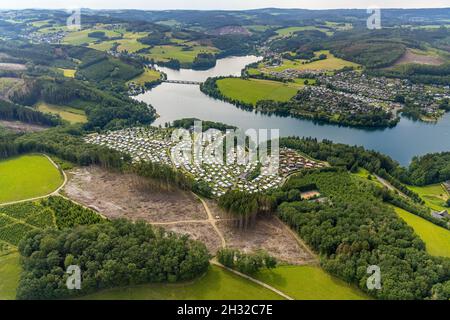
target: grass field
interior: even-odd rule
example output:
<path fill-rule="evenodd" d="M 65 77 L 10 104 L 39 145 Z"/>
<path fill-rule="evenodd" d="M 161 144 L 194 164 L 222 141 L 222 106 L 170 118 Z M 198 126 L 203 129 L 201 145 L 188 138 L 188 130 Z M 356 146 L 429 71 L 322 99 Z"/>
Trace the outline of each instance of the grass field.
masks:
<path fill-rule="evenodd" d="M 120 35 L 122 34 L 117 31 L 104 29 L 87 29 L 83 30 L 71 32 L 70 32 L 64 37 L 63 42 L 64 44 L 77 45 L 89 44 L 94 42 L 98 40 L 98 39 L 90 37 L 89 38 L 89 33 L 96 31 L 103 32 L 106 34 L 104 35 L 108 38 L 122 36 Z"/>
<path fill-rule="evenodd" d="M 356 288 L 346 283 L 331 276 L 317 266 L 281 266 L 271 270 L 265 270 L 259 273 L 256 278 L 280 290 L 293 298 L 300 300 L 354 300 L 369 299 L 366 295 Z"/>
<path fill-rule="evenodd" d="M 18 285 L 21 269 L 19 262 L 19 253 L 12 253 L 5 256 L 0 256 L 0 300 L 11 300 L 15 299 L 16 293 L 16 289 Z"/>
<path fill-rule="evenodd" d="M 161 76 L 161 73 L 155 70 L 147 68 L 146 67 L 144 72 L 145 73 L 143 73 L 137 77 L 129 81 L 129 82 L 133 82 L 139 85 L 145 85 L 145 83 L 150 83 L 159 80 Z"/>
<path fill-rule="evenodd" d="M 132 33 L 134 32 L 124 32 L 121 39 L 111 40 L 107 40 L 93 43 L 93 42 L 89 43 L 89 47 L 98 50 L 103 51 L 107 51 L 111 49 L 113 45 L 117 44 L 117 51 L 121 52 L 126 51 L 130 53 L 134 53 L 139 50 L 145 48 L 150 47 L 138 41 L 139 38 L 145 37 L 148 34 L 144 32 Z"/>
<path fill-rule="evenodd" d="M 39 102 L 35 107 L 40 111 L 46 113 L 58 114 L 63 119 L 71 123 L 87 123 L 87 118 L 85 112 L 82 110 L 66 106 L 59 106 L 50 104 L 43 102 Z"/>
<path fill-rule="evenodd" d="M 73 78 L 75 77 L 76 70 L 72 69 L 67 69 L 59 68 L 59 70 L 63 72 L 64 77 Z"/>
<path fill-rule="evenodd" d="M 148 54 L 143 55 L 150 59 L 152 58 L 156 61 L 161 61 L 165 62 L 171 59 L 179 60 L 182 65 L 188 65 L 192 63 L 197 55 L 202 52 L 215 53 L 219 50 L 216 48 L 204 46 L 194 45 L 186 47 L 185 46 L 167 45 L 162 46 L 156 46 L 151 49 Z"/>
<path fill-rule="evenodd" d="M 61 174 L 46 157 L 39 155 L 27 155 L 0 161 L 0 203 L 22 200 L 46 195 L 57 189 L 62 184 L 63 180 Z"/>
<path fill-rule="evenodd" d="M 441 184 L 435 184 L 421 187 L 413 186 L 408 186 L 409 189 L 417 193 L 424 200 L 426 205 L 433 210 L 438 211 L 446 210 L 450 209 L 444 205 L 446 205 L 446 201 L 449 197 L 448 193 Z"/>
<path fill-rule="evenodd" d="M 274 81 L 255 79 L 251 79 L 247 80 L 238 78 L 225 78 L 217 81 L 217 85 L 222 94 L 230 98 L 255 105 L 259 101 L 263 100 L 286 101 L 290 100 L 298 91 L 302 85 L 289 83 L 285 83 Z"/>
<path fill-rule="evenodd" d="M 316 56 L 323 54 L 327 55 L 327 58 L 323 60 L 320 60 L 309 63 L 302 64 L 303 60 L 293 60 L 295 61 L 284 59 L 283 64 L 279 66 L 270 69 L 277 72 L 282 71 L 287 69 L 306 70 L 321 70 L 330 71 L 337 70 L 341 69 L 345 67 L 351 67 L 358 68 L 358 64 L 335 57 L 333 54 L 326 50 L 314 52 Z"/>
<path fill-rule="evenodd" d="M 206 275 L 201 278 L 189 283 L 175 284 L 153 284 L 123 288 L 112 289 L 100 292 L 83 297 L 83 299 L 102 300 L 102 299 L 123 300 L 132 299 L 153 300 L 157 299 L 164 300 L 210 300 L 214 299 L 223 300 L 231 300 L 236 299 L 241 300 L 249 300 L 253 299 L 262 300 L 267 300 L 282 299 L 282 297 L 263 287 L 250 281 L 240 277 L 228 271 L 216 266 L 211 266 Z"/>
<path fill-rule="evenodd" d="M 313 26 L 299 26 L 295 27 L 290 27 L 279 29 L 275 31 L 278 35 L 278 36 L 282 36 L 282 37 L 291 35 L 295 33 L 296 32 L 302 31 L 317 30 L 325 33 L 330 36 L 334 34 L 333 33 L 332 31 L 326 28 L 322 28 Z"/>
<path fill-rule="evenodd" d="M 345 67 L 352 67 L 356 69 L 361 68 L 358 64 L 335 57 L 334 55 L 327 50 L 324 50 L 315 52 L 316 57 L 322 54 L 327 55 L 327 58 L 323 60 L 319 60 L 309 63 L 304 63 L 308 60 L 293 60 L 283 59 L 283 63 L 281 65 L 273 67 L 271 66 L 267 66 L 263 63 L 259 63 L 258 68 L 252 68 L 248 69 L 249 75 L 255 75 L 263 73 L 277 72 L 281 72 L 288 69 L 299 70 L 326 71 L 330 72 L 341 69 Z"/>
<path fill-rule="evenodd" d="M 412 227 L 417 235 L 425 242 L 427 250 L 431 255 L 438 256 L 450 257 L 450 231 L 434 224 L 422 218 L 408 212 L 400 208 L 394 207 L 396 212 L 406 223 Z"/>

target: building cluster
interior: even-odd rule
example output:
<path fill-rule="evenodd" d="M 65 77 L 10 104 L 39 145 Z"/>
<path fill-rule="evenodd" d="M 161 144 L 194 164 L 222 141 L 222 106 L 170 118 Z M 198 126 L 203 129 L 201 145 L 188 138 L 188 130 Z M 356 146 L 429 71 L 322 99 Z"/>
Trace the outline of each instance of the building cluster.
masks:
<path fill-rule="evenodd" d="M 62 30 L 58 30 L 58 31 L 46 33 L 34 32 L 26 36 L 27 39 L 35 43 L 60 44 L 66 35 L 66 32 Z"/>
<path fill-rule="evenodd" d="M 357 94 L 333 90 L 325 86 L 308 86 L 296 96 L 296 100 L 302 104 L 302 109 L 315 113 L 322 112 L 329 114 L 338 115 L 342 114 L 349 115 L 370 114 L 374 112 L 378 112 L 391 113 L 391 117 L 395 117 L 394 110 L 400 106 L 394 103 L 388 104 L 383 101 L 376 99 L 363 96 Z"/>
<path fill-rule="evenodd" d="M 440 104 L 444 99 L 450 99 L 450 86 L 431 85 L 415 84 L 406 79 L 394 79 L 382 77 L 374 77 L 356 72 L 341 72 L 331 76 L 323 76 L 319 77 L 320 83 L 336 91 L 345 92 L 375 100 L 383 101 L 393 108 L 397 105 L 401 106 L 406 103 L 419 109 L 423 115 L 436 116 L 441 113 Z"/>
<path fill-rule="evenodd" d="M 220 148 L 211 147 L 212 140 L 205 138 L 201 142 L 200 152 L 196 152 L 191 139 L 186 139 L 174 142 L 171 139 L 172 130 L 153 127 L 138 127 L 113 131 L 102 134 L 92 134 L 86 137 L 85 141 L 89 143 L 103 146 L 129 154 L 134 162 L 146 161 L 168 165 L 182 171 L 186 174 L 190 175 L 197 181 L 203 181 L 209 185 L 214 196 L 218 197 L 224 194 L 229 189 L 244 191 L 251 193 L 263 192 L 281 185 L 288 174 L 303 169 L 322 168 L 324 164 L 308 159 L 300 154 L 293 150 L 284 148 L 280 149 L 279 157 L 267 156 L 264 161 L 259 161 L 256 156 L 252 157 L 242 148 L 236 147 L 222 157 L 217 157 L 214 150 L 224 150 Z M 243 160 L 239 157 L 243 152 L 245 156 Z"/>

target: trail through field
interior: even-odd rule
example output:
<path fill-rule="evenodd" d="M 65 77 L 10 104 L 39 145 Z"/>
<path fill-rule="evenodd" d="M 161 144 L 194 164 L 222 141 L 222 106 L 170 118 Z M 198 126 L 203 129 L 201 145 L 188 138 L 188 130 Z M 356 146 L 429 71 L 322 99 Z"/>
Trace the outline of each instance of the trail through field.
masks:
<path fill-rule="evenodd" d="M 288 300 L 294 300 L 294 299 L 283 292 L 261 281 L 244 274 L 236 270 L 229 268 L 225 266 L 213 259 L 210 262 L 215 265 L 225 269 L 239 276 L 251 281 L 272 291 L 279 295 Z"/>

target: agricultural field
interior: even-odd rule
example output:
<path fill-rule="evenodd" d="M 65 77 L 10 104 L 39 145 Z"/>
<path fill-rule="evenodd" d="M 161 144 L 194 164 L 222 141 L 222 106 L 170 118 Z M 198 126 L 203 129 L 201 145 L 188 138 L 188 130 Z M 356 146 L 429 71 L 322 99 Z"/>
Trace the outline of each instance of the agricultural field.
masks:
<path fill-rule="evenodd" d="M 126 300 L 130 299 L 147 300 L 237 300 L 279 300 L 283 298 L 275 293 L 259 285 L 234 274 L 218 266 L 211 266 L 207 274 L 200 278 L 191 282 L 175 284 L 150 284 L 132 287 L 111 289 L 96 293 L 83 297 L 83 299 L 90 300 Z"/>
<path fill-rule="evenodd" d="M 132 82 L 140 86 L 144 86 L 147 83 L 151 83 L 157 81 L 161 78 L 161 73 L 156 70 L 147 68 L 145 68 L 144 73 L 129 81 L 128 83 Z"/>
<path fill-rule="evenodd" d="M 63 72 L 64 77 L 73 78 L 75 77 L 76 71 L 75 69 L 67 69 L 59 68 L 59 70 Z"/>
<path fill-rule="evenodd" d="M 247 80 L 238 78 L 225 78 L 217 81 L 217 85 L 222 94 L 232 99 L 255 105 L 259 101 L 263 100 L 284 101 L 290 100 L 297 93 L 301 86 L 298 84 L 277 82 L 268 80 L 252 79 Z"/>
<path fill-rule="evenodd" d="M 157 63 L 159 61 L 166 62 L 171 59 L 179 60 L 182 66 L 189 66 L 194 60 L 196 56 L 200 53 L 217 53 L 219 50 L 213 47 L 203 46 L 194 44 L 190 45 L 170 45 L 156 46 L 149 50 L 149 54 L 144 54 L 144 56 L 150 59 L 154 59 Z"/>
<path fill-rule="evenodd" d="M 291 35 L 297 32 L 302 31 L 317 30 L 327 34 L 329 36 L 333 35 L 332 31 L 326 28 L 324 28 L 313 26 L 293 26 L 295 27 L 290 27 L 279 29 L 275 31 L 278 35 L 280 37 L 290 36 Z"/>
<path fill-rule="evenodd" d="M 438 211 L 447 210 L 450 208 L 446 207 L 446 201 L 450 196 L 445 189 L 441 184 L 432 184 L 434 185 L 422 186 L 423 187 L 415 186 L 408 186 L 409 189 L 417 193 L 425 202 L 426 206 L 433 210 Z"/>
<path fill-rule="evenodd" d="M 434 224 L 420 217 L 410 213 L 400 208 L 394 207 L 396 212 L 408 225 L 412 227 L 417 235 L 424 241 L 426 245 L 426 249 L 431 255 L 438 256 L 450 257 L 450 231 Z"/>
<path fill-rule="evenodd" d="M 40 155 L 26 155 L 0 161 L 0 203 L 22 200 L 46 195 L 56 190 L 62 184 L 63 180 L 62 176 L 58 169 L 44 156 Z"/>
<path fill-rule="evenodd" d="M 117 51 L 120 52 L 126 51 L 130 53 L 134 53 L 144 48 L 148 48 L 149 46 L 142 43 L 137 40 L 140 38 L 144 37 L 148 34 L 144 32 L 136 32 L 138 33 L 130 32 L 126 32 L 120 35 L 121 39 L 98 41 L 89 43 L 89 47 L 98 50 L 103 51 L 107 51 L 111 50 L 113 46 L 117 44 Z"/>
<path fill-rule="evenodd" d="M 40 102 L 35 106 L 37 110 L 46 113 L 57 114 L 64 120 L 68 121 L 70 123 L 87 123 L 87 118 L 85 112 L 82 110 L 66 106 L 59 106 L 42 102 Z"/>
<path fill-rule="evenodd" d="M 335 57 L 334 55 L 327 50 L 316 51 L 314 55 L 317 57 L 324 53 L 327 57 L 326 59 L 309 62 L 306 60 L 299 60 L 301 59 L 293 60 L 283 59 L 282 64 L 277 66 L 269 66 L 262 62 L 258 66 L 257 68 L 250 68 L 247 70 L 250 75 L 279 73 L 288 70 L 311 72 L 330 72 L 341 69 L 345 67 L 353 67 L 354 69 L 358 69 L 361 67 L 358 64 Z"/>
<path fill-rule="evenodd" d="M 99 40 L 96 38 L 90 37 L 89 34 L 93 32 L 103 32 L 105 33 L 105 37 L 109 38 L 116 37 L 121 37 L 121 33 L 117 31 L 113 30 L 103 29 L 87 29 L 79 31 L 71 32 L 70 32 L 64 37 L 63 42 L 64 44 L 77 45 L 83 45 L 93 43 Z"/>
<path fill-rule="evenodd" d="M 273 71 L 279 72 L 283 71 L 287 69 L 304 70 L 325 71 L 332 71 L 341 69 L 345 67 L 351 67 L 358 68 L 358 64 L 335 57 L 334 55 L 327 50 L 316 51 L 315 54 L 317 57 L 324 53 L 327 57 L 325 60 L 320 60 L 309 63 L 302 64 L 303 60 L 290 61 L 292 60 L 283 60 L 283 65 L 271 68 L 269 68 Z"/>
<path fill-rule="evenodd" d="M 308 265 L 303 266 L 280 266 L 271 270 L 264 270 L 258 273 L 255 277 L 259 280 L 268 284 L 285 293 L 295 299 L 302 300 L 363 300 L 368 298 L 365 294 L 356 288 L 340 280 L 335 278 L 328 274 L 318 266 Z"/>
<path fill-rule="evenodd" d="M 0 256 L 0 273 L 1 277 L 0 286 L 0 300 L 11 300 L 15 299 L 16 293 L 16 289 L 18 285 L 21 269 L 19 262 L 19 254 L 16 252 L 4 256 Z"/>
<path fill-rule="evenodd" d="M 105 219 L 93 211 L 72 202 L 59 196 L 53 196 L 48 198 L 32 202 L 24 202 L 0 207 L 0 243 L 4 242 L 12 246 L 17 246 L 26 233 L 32 230 L 39 229 L 44 229 L 50 227 L 56 227 L 60 229 L 69 228 L 79 225 L 90 225 L 104 222 Z"/>

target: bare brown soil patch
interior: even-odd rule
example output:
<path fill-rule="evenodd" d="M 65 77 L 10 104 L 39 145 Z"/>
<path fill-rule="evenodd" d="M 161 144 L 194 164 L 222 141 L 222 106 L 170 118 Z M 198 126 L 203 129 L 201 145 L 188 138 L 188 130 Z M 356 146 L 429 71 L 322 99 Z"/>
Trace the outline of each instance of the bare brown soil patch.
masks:
<path fill-rule="evenodd" d="M 26 66 L 22 64 L 10 63 L 0 63 L 0 70 L 11 71 L 21 71 L 26 70 Z"/>
<path fill-rule="evenodd" d="M 440 65 L 444 63 L 443 59 L 437 56 L 432 55 L 418 54 L 408 49 L 404 54 L 394 65 L 409 64 L 413 63 L 417 64 L 436 65 Z"/>
<path fill-rule="evenodd" d="M 71 177 L 65 188 L 66 195 L 78 202 L 96 210 L 109 218 L 127 218 L 132 220 L 136 220 L 140 219 L 149 222 L 169 222 L 189 220 L 199 220 L 208 219 L 201 202 L 191 194 L 183 191 L 163 192 L 154 192 L 144 191 L 138 188 L 134 182 L 135 176 L 128 174 L 123 174 L 110 172 L 99 167 L 92 166 L 85 168 L 79 168 L 75 169 L 70 172 Z"/>
<path fill-rule="evenodd" d="M 43 131 L 44 130 L 48 128 L 46 127 L 32 124 L 28 124 L 23 122 L 17 121 L 8 121 L 0 120 L 0 127 L 3 127 L 14 132 L 22 133 Z"/>
<path fill-rule="evenodd" d="M 209 222 L 199 222 L 195 223 L 185 223 L 173 224 L 161 226 L 165 229 L 171 231 L 181 234 L 187 234 L 193 239 L 198 240 L 204 243 L 212 255 L 215 255 L 221 247 L 221 241 L 216 232 L 212 226 Z"/>
<path fill-rule="evenodd" d="M 286 227 L 278 220 L 274 217 L 267 217 L 265 218 L 259 218 L 256 222 L 255 226 L 250 229 L 241 231 L 231 226 L 225 221 L 220 221 L 217 225 L 226 239 L 227 247 L 234 248 L 247 252 L 254 252 L 260 249 L 263 249 L 276 258 L 281 261 L 292 264 L 305 264 L 310 263 L 316 259 L 303 247 L 297 241 L 290 233 L 286 231 Z"/>

